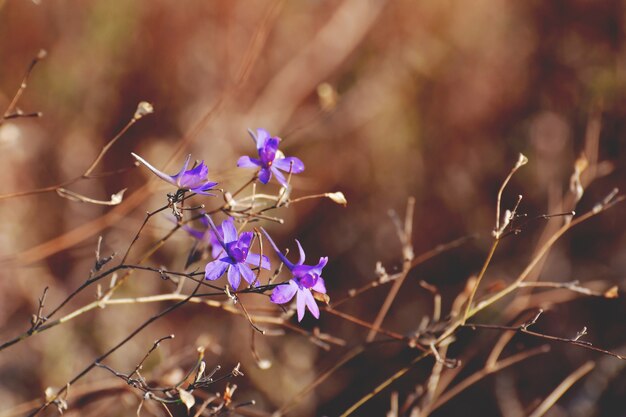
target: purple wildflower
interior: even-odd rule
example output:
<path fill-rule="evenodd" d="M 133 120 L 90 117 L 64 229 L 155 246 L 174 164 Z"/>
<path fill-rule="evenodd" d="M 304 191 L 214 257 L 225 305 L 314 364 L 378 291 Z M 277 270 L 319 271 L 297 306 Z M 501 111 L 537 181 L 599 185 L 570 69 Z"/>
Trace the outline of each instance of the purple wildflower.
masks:
<path fill-rule="evenodd" d="M 281 252 L 266 231 L 261 229 L 274 249 L 282 261 L 292 273 L 293 278 L 288 281 L 287 285 L 280 285 L 275 288 L 271 295 L 270 299 L 273 303 L 282 304 L 289 302 L 296 294 L 296 303 L 298 319 L 300 322 L 304 316 L 306 306 L 315 318 L 319 318 L 319 309 L 311 290 L 322 294 L 326 294 L 325 282 L 321 276 L 322 270 L 326 265 L 328 261 L 328 257 L 321 257 L 317 265 L 312 266 L 304 265 L 305 258 L 305 254 L 300 242 L 296 240 L 298 246 L 300 257 L 299 261 L 295 264 L 289 261 Z"/>
<path fill-rule="evenodd" d="M 223 235 L 219 236 L 219 231 L 215 226 L 210 217 L 206 216 L 210 225 L 217 237 L 219 242 L 225 253 L 223 257 L 215 260 L 207 264 L 205 270 L 205 278 L 209 280 L 215 280 L 220 278 L 227 270 L 228 280 L 233 289 L 237 289 L 241 283 L 241 275 L 248 284 L 252 284 L 256 278 L 254 273 L 248 264 L 266 269 L 270 269 L 270 265 L 269 260 L 266 256 L 262 256 L 249 252 L 253 236 L 253 232 L 244 232 L 238 238 L 237 231 L 231 218 L 229 218 L 222 223 L 221 227 Z"/>
<path fill-rule="evenodd" d="M 284 175 L 280 170 L 284 171 L 288 173 L 297 174 L 303 172 L 304 168 L 303 162 L 298 157 L 287 157 L 277 148 L 281 139 L 277 137 L 270 137 L 269 133 L 264 129 L 257 129 L 256 136 L 250 129 L 249 132 L 256 144 L 259 158 L 251 158 L 247 156 L 240 157 L 237 164 L 238 167 L 253 168 L 260 168 L 258 175 L 259 180 L 264 184 L 268 183 L 274 173 L 279 183 L 285 187 L 288 185 Z"/>
<path fill-rule="evenodd" d="M 203 160 L 194 168 L 187 170 L 192 155 L 188 155 L 181 170 L 176 175 L 168 175 L 157 169 L 135 153 L 131 153 L 135 159 L 144 165 L 160 178 L 182 190 L 192 191 L 197 194 L 208 195 L 215 195 L 207 192 L 217 185 L 217 183 L 208 181 L 208 169 Z"/>

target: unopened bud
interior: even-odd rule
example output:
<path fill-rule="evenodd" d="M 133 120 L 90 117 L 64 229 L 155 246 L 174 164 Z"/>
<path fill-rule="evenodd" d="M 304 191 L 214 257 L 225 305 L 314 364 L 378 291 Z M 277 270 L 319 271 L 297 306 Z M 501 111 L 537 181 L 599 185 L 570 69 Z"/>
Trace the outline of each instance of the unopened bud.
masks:
<path fill-rule="evenodd" d="M 347 206 L 347 201 L 343 193 L 341 192 L 335 192 L 331 193 L 326 193 L 325 196 L 329 198 L 334 202 L 338 204 L 345 206 L 343 207 Z"/>
<path fill-rule="evenodd" d="M 138 105 L 137 109 L 134 115 L 134 120 L 138 120 L 145 116 L 153 113 L 154 109 L 152 104 L 146 101 L 141 101 Z"/>
<path fill-rule="evenodd" d="M 528 163 L 528 158 L 524 155 L 521 153 L 520 152 L 518 160 L 515 167 L 516 169 Z"/>
<path fill-rule="evenodd" d="M 331 111 L 337 106 L 338 98 L 338 94 L 336 90 L 328 83 L 323 83 L 318 85 L 317 89 L 317 93 L 319 101 L 320 106 L 323 111 Z"/>

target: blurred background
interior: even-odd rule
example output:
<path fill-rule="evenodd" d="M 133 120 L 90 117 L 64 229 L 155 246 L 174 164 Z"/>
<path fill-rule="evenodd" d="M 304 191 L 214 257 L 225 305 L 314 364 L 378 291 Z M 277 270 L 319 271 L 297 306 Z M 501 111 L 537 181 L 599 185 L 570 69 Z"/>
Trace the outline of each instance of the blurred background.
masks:
<path fill-rule="evenodd" d="M 385 328 L 408 335 L 432 309 L 431 295 L 417 284 L 420 279 L 440 288 L 445 314 L 468 278 L 478 272 L 490 247 L 498 188 L 522 151 L 531 161 L 512 180 L 502 202 L 507 209 L 523 194 L 520 211 L 530 216 L 572 209 L 562 204 L 576 160 L 584 150 L 590 160 L 604 161 L 575 210 L 588 211 L 615 187 L 626 187 L 626 1 L 393 1 L 371 0 L 319 1 L 148 1 L 93 0 L 84 2 L 0 0 L 0 109 L 8 106 L 30 61 L 43 48 L 49 55 L 35 67 L 18 107 L 27 112 L 42 111 L 42 118 L 9 120 L 0 126 L 1 195 L 58 184 L 83 173 L 102 148 L 129 120 L 142 99 L 154 104 L 155 113 L 137 122 L 108 153 L 95 172 L 123 171 L 117 175 L 77 182 L 68 189 L 101 200 L 126 187 L 125 202 L 113 208 L 65 200 L 53 192 L 0 200 L 0 337 L 3 342 L 26 330 L 44 287 L 50 286 L 47 304 L 53 307 L 84 281 L 93 265 L 97 236 L 104 236 L 103 254 L 124 252 L 147 212 L 165 204 L 166 185 L 148 194 L 142 186 L 152 175 L 144 168 L 133 168 L 132 151 L 173 174 L 188 153 L 207 162 L 211 178 L 232 191 L 249 179 L 250 171 L 236 169 L 237 157 L 255 152 L 246 129 L 262 127 L 283 138 L 284 153 L 302 158 L 307 170 L 293 180 L 295 196 L 341 190 L 350 202 L 345 209 L 327 200 L 309 200 L 277 213 L 286 220 L 283 226 L 266 224 L 283 247 L 294 247 L 293 238 L 301 239 L 310 259 L 328 255 L 331 260 L 324 272 L 331 301 L 374 279 L 377 260 L 391 272 L 401 267 L 401 248 L 388 212 L 404 215 L 407 197 L 416 197 L 413 243 L 417 255 L 459 237 L 478 234 L 474 240 L 413 269 L 385 322 Z M 293 330 L 280 337 L 256 337 L 258 354 L 274 363 L 270 370 L 259 370 L 250 351 L 250 327 L 244 318 L 202 306 L 186 306 L 149 327 L 106 361 L 114 369 L 129 372 L 159 336 L 175 333 L 177 339 L 164 343 L 146 371 L 152 376 L 192 365 L 197 345 L 207 346 L 207 365 L 230 369 L 240 361 L 245 375 L 237 379 L 236 401 L 256 400 L 255 410 L 273 413 L 366 336 L 367 330 L 323 312 L 319 323 L 308 318 L 301 324 L 344 339 L 346 346 L 324 351 Z M 587 360 L 597 361 L 597 367 L 558 402 L 549 415 L 626 416 L 626 370 L 622 361 L 570 346 L 553 344 L 552 351 L 488 377 L 435 411 L 434 415 L 525 415 L 571 372 Z M 115 306 L 93 312 L 0 352 L 0 415 L 41 396 L 47 386 L 62 386 L 96 357 L 107 350 L 168 303 L 137 306 Z M 544 281 L 578 281 L 626 290 L 626 211 L 619 205 L 570 232 L 553 248 L 538 276 Z M 349 363 L 299 403 L 291 415 L 337 415 L 415 357 L 416 351 L 396 345 L 375 349 Z M 547 305 L 540 330 L 570 338 L 586 325 L 593 345 L 621 352 L 626 350 L 625 299 L 574 298 Z M 479 293 L 498 281 L 513 280 L 557 220 L 532 222 L 500 246 Z M 140 401 L 130 389 L 71 405 L 69 415 L 131 415 Z M 366 404 L 356 415 L 382 415 L 389 409 L 390 392 L 398 391 L 401 401 L 427 380 L 433 362 L 426 361 Z M 498 336 L 497 331 L 463 332 L 450 354 L 468 361 L 466 373 L 480 368 Z M 151 258 L 149 265 L 181 271 L 193 241 L 181 231 Z M 341 310 L 372 322 L 389 288 L 381 286 L 342 305 Z M 172 289 L 154 274 L 137 273 L 119 295 L 149 295 Z M 172 227 L 165 217 L 152 220 L 136 246 L 135 257 Z M 516 336 L 508 347 L 512 354 L 542 342 Z M 95 289 L 84 292 L 63 311 L 69 312 L 95 299 Z M 97 368 L 82 383 L 94 384 L 115 378 Z M 220 206 L 221 198 L 202 200 L 209 208 Z M 496 318 L 502 302 L 489 313 Z M 161 416 L 162 408 L 144 411 Z M 267 302 L 251 296 L 249 304 Z"/>

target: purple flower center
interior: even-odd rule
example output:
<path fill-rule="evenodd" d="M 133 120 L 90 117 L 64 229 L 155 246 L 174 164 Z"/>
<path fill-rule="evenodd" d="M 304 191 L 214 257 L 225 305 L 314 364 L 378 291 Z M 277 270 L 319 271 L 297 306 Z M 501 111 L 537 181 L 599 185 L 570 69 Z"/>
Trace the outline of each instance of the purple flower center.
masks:
<path fill-rule="evenodd" d="M 268 152 L 264 149 L 263 148 L 260 152 L 260 157 L 263 167 L 268 168 L 271 166 L 275 158 L 275 152 Z"/>
<path fill-rule="evenodd" d="M 243 245 L 242 244 L 240 248 L 240 244 L 239 240 L 234 242 L 226 243 L 226 251 L 228 256 L 234 261 L 238 263 L 244 262 L 248 256 L 249 248 Z"/>
<path fill-rule="evenodd" d="M 310 272 L 300 277 L 298 277 L 299 282 L 302 286 L 306 288 L 310 288 L 314 286 L 317 282 L 320 275 L 313 273 Z"/>
<path fill-rule="evenodd" d="M 279 140 L 278 138 L 268 138 L 263 145 L 258 151 L 259 153 L 260 161 L 264 168 L 270 168 L 276 158 L 276 154 L 278 150 Z"/>

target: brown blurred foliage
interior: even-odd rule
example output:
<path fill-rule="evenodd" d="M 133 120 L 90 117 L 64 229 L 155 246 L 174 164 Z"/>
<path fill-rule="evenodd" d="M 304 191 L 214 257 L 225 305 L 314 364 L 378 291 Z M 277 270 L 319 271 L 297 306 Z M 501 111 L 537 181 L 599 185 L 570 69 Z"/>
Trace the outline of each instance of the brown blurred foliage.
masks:
<path fill-rule="evenodd" d="M 131 118 L 139 101 L 153 102 L 156 112 L 133 126 L 102 161 L 98 173 L 132 167 L 131 151 L 174 173 L 186 153 L 207 161 L 211 177 L 231 189 L 246 180 L 247 174 L 235 168 L 236 158 L 254 150 L 245 129 L 263 127 L 284 138 L 286 154 L 300 156 L 308 169 L 293 182 L 296 194 L 342 190 L 350 203 L 345 209 L 320 199 L 289 208 L 284 227 L 269 226 L 286 247 L 299 237 L 311 257 L 330 256 L 325 275 L 331 300 L 372 279 L 377 259 L 391 271 L 400 265 L 400 246 L 387 213 L 390 208 L 402 213 L 408 196 L 417 198 L 413 242 L 416 254 L 460 236 L 478 233 L 479 239 L 415 269 L 385 322 L 387 327 L 401 333 L 413 331 L 431 308 L 428 294 L 416 286 L 419 278 L 441 288 L 445 312 L 467 278 L 479 270 L 488 248 L 498 187 L 521 151 L 531 162 L 513 180 L 505 195 L 505 207 L 523 193 L 521 211 L 533 215 L 550 212 L 567 189 L 576 157 L 584 150 L 590 116 L 600 115 L 599 160 L 609 162 L 605 174 L 587 189 L 578 208 L 588 210 L 614 187 L 626 188 L 626 1 L 411 1 L 407 0 L 283 1 L 27 1 L 0 1 L 0 109 L 9 104 L 30 61 L 42 47 L 49 56 L 36 67 L 18 107 L 43 113 L 43 118 L 8 121 L 0 127 L 0 195 L 47 186 L 81 174 L 108 140 Z M 3 341 L 25 330 L 44 286 L 50 286 L 49 305 L 55 305 L 88 276 L 98 235 L 103 235 L 105 252 L 123 253 L 147 211 L 163 205 L 165 188 L 148 194 L 141 187 L 151 176 L 145 169 L 131 169 L 119 175 L 76 183 L 70 189 L 101 200 L 128 186 L 125 203 L 113 208 L 76 203 L 52 193 L 0 200 L 0 334 Z M 256 399 L 258 410 L 274 411 L 340 356 L 339 348 L 325 353 L 294 332 L 282 337 L 256 337 L 259 352 L 275 364 L 269 371 L 257 370 L 249 350 L 250 329 L 245 319 L 190 305 L 148 328 L 108 362 L 117 369 L 131 369 L 157 337 L 176 332 L 176 339 L 163 347 L 158 360 L 194 350 L 198 344 L 210 345 L 207 362 L 229 368 L 240 362 L 247 376 L 237 379 L 239 400 Z M 47 386 L 59 386 L 163 306 L 118 306 L 90 313 L 0 353 L 0 403 L 5 410 L 40 396 Z M 626 243 L 624 207 L 619 206 L 568 234 L 552 251 L 540 274 L 554 281 L 600 281 L 626 289 Z M 487 379 L 434 414 L 439 415 L 504 415 L 496 391 L 508 386 L 522 409 L 542 398 L 576 366 L 597 354 L 556 345 L 551 353 Z M 382 349 L 351 363 L 304 400 L 296 415 L 337 415 L 412 358 L 409 349 Z M 592 343 L 617 350 L 626 348 L 625 302 L 620 300 L 578 299 L 555 307 L 546 317 L 546 331 L 570 335 L 587 325 Z M 485 281 L 509 280 L 527 263 L 546 223 L 538 220 L 501 246 Z M 623 416 L 626 376 L 622 363 L 608 359 L 613 376 L 593 371 L 601 393 L 581 415 Z M 192 241 L 181 232 L 153 257 L 151 265 L 181 270 Z M 373 320 L 387 290 L 379 288 L 345 305 L 345 310 L 365 320 Z M 323 314 L 320 329 L 356 344 L 368 331 Z M 126 394 L 95 412 L 98 400 L 82 412 L 129 416 L 138 405 L 135 396 Z M 153 294 L 165 288 L 158 278 L 142 273 L 130 280 L 124 294 Z M 591 394 L 580 386 L 560 402 L 551 415 L 572 415 Z M 424 365 L 393 386 L 404 395 L 423 382 L 429 371 Z M 142 236 L 139 249 L 159 238 L 169 225 L 167 219 L 156 219 Z M 389 408 L 386 390 L 360 411 L 379 415 Z M 467 335 L 466 344 L 492 345 L 497 334 Z M 73 302 L 74 309 L 94 298 L 88 292 Z M 102 370 L 93 371 L 89 382 L 111 377 Z"/>

